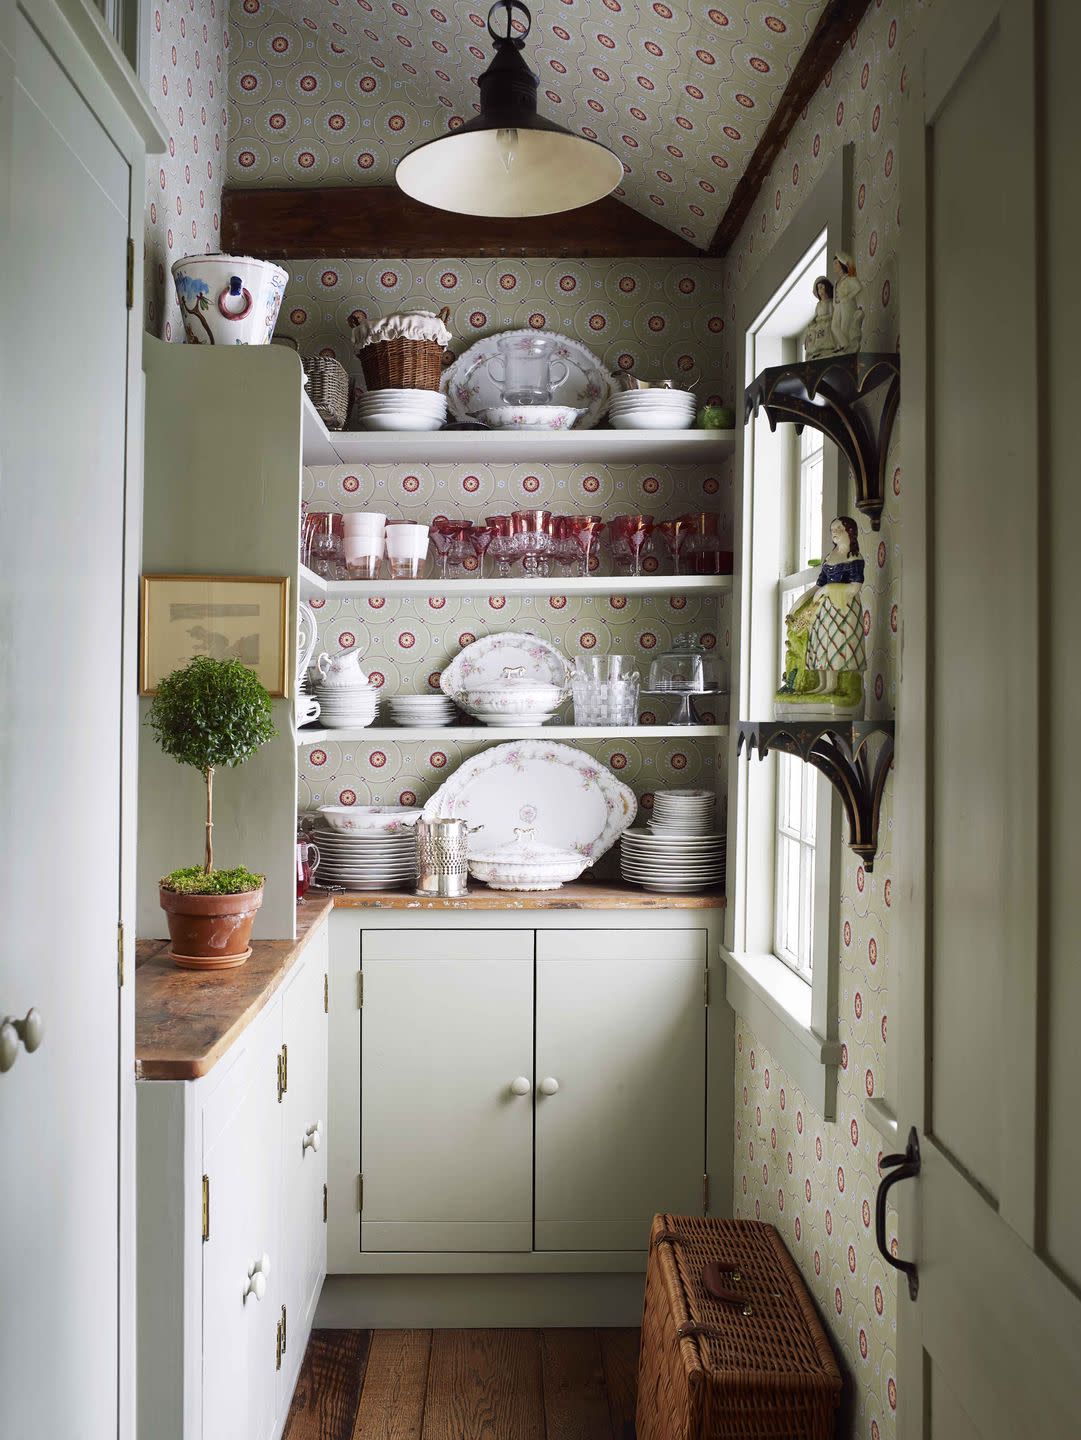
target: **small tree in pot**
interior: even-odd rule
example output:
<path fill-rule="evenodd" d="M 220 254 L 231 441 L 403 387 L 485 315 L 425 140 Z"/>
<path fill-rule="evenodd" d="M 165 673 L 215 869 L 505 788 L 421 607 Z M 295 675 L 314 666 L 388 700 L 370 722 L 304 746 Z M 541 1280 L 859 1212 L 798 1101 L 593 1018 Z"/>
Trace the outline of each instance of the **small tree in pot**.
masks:
<path fill-rule="evenodd" d="M 173 960 L 183 968 L 216 969 L 238 967 L 248 957 L 251 928 L 263 897 L 264 877 L 242 868 L 215 871 L 213 848 L 213 782 L 216 769 L 241 765 L 275 734 L 269 695 L 254 673 L 236 660 L 220 661 L 201 655 L 163 679 L 146 718 L 164 754 L 201 772 L 206 786 L 205 852 L 203 865 L 180 868 L 160 880 L 160 901 L 168 919 Z"/>

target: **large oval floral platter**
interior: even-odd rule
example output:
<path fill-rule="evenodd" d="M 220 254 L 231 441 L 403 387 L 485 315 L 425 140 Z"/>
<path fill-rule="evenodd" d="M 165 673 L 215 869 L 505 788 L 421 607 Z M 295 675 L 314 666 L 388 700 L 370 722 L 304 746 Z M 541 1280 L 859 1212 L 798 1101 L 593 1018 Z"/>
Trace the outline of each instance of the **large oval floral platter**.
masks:
<path fill-rule="evenodd" d="M 470 827 L 484 827 L 468 837 L 468 855 L 487 852 L 515 839 L 515 830 L 524 826 L 533 828 L 537 841 L 583 855 L 593 865 L 634 821 L 638 807 L 634 792 L 603 765 L 576 748 L 554 742 L 530 740 L 495 746 L 463 763 L 429 800 L 422 813 L 425 820 L 451 817 L 465 819 Z"/>
<path fill-rule="evenodd" d="M 489 363 L 500 356 L 496 343 L 510 335 L 531 342 L 536 340 L 538 331 L 526 329 L 491 335 L 477 342 L 442 374 L 440 386 L 456 419 L 461 422 L 472 422 L 480 412 L 503 405 L 501 386 L 489 372 Z M 583 411 L 574 428 L 593 428 L 604 415 L 611 395 L 611 377 L 597 358 L 581 342 L 558 334 L 552 356 L 564 361 L 568 369 L 567 377 L 552 392 L 550 405 L 574 407 Z"/>
<path fill-rule="evenodd" d="M 558 649 L 549 642 L 533 634 L 514 632 L 501 632 L 479 638 L 462 649 L 440 675 L 441 690 L 457 703 L 462 704 L 467 693 L 502 680 L 506 668 L 523 669 L 527 679 L 556 686 L 564 698 L 569 691 L 571 667 Z"/>

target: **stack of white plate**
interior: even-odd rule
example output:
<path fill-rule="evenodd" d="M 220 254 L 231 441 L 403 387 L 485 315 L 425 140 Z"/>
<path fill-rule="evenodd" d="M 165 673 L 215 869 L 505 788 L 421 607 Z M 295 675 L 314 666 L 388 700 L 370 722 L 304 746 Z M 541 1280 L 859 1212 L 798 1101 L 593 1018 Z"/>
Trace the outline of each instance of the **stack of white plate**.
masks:
<path fill-rule="evenodd" d="M 690 893 L 723 888 L 725 877 L 726 840 L 722 835 L 699 835 L 685 836 L 630 829 L 624 832 L 621 841 L 621 872 L 624 880 L 650 891 L 666 893 Z"/>
<path fill-rule="evenodd" d="M 689 788 L 675 788 L 657 791 L 654 796 L 653 816 L 648 823 L 651 832 L 685 835 L 713 835 L 718 829 L 715 813 L 716 802 L 714 793 L 710 790 Z"/>
<path fill-rule="evenodd" d="M 693 392 L 673 389 L 652 388 L 619 393 L 609 402 L 608 417 L 613 428 L 626 429 L 689 429 L 694 423 L 697 401 Z"/>
<path fill-rule="evenodd" d="M 364 728 L 371 725 L 376 717 L 378 705 L 378 689 L 367 684 L 358 686 L 338 686 L 320 685 L 315 688 L 320 706 L 320 723 L 327 728 Z"/>
<path fill-rule="evenodd" d="M 403 727 L 442 727 L 452 724 L 457 716 L 457 708 L 452 700 L 441 694 L 406 695 L 387 697 L 393 723 Z"/>
<path fill-rule="evenodd" d="M 362 427 L 369 430 L 396 431 L 432 431 L 440 429 L 446 421 L 447 407 L 446 397 L 438 391 L 406 388 L 388 388 L 360 393 L 356 402 L 357 414 Z"/>
<path fill-rule="evenodd" d="M 322 886 L 334 885 L 357 890 L 401 888 L 413 889 L 416 870 L 415 834 L 411 826 L 395 833 L 372 831 L 355 834 L 347 834 L 320 827 L 313 828 L 311 835 L 321 854 L 317 872 L 317 883 Z"/>

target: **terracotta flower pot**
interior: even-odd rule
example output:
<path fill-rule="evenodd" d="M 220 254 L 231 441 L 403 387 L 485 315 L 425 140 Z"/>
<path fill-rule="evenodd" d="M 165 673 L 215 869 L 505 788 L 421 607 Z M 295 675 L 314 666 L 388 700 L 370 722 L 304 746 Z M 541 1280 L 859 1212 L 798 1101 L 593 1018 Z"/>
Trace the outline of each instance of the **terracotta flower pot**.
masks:
<path fill-rule="evenodd" d="M 159 888 L 160 903 L 167 916 L 171 946 L 171 957 L 179 968 L 210 970 L 234 968 L 244 963 L 251 953 L 249 941 L 255 915 L 262 902 L 264 890 L 260 889 L 233 895 L 190 895 Z"/>

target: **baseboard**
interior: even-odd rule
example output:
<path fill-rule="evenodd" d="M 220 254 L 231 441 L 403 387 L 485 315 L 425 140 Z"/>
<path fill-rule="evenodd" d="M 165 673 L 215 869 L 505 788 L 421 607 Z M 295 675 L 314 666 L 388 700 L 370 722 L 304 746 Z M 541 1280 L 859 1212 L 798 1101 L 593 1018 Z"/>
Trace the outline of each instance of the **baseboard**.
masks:
<path fill-rule="evenodd" d="M 316 1328 L 422 1328 L 609 1327 L 638 1326 L 641 1320 L 644 1278 L 640 1273 L 576 1275 L 562 1274 L 510 1275 L 333 1275 L 326 1278 L 315 1318 Z"/>

